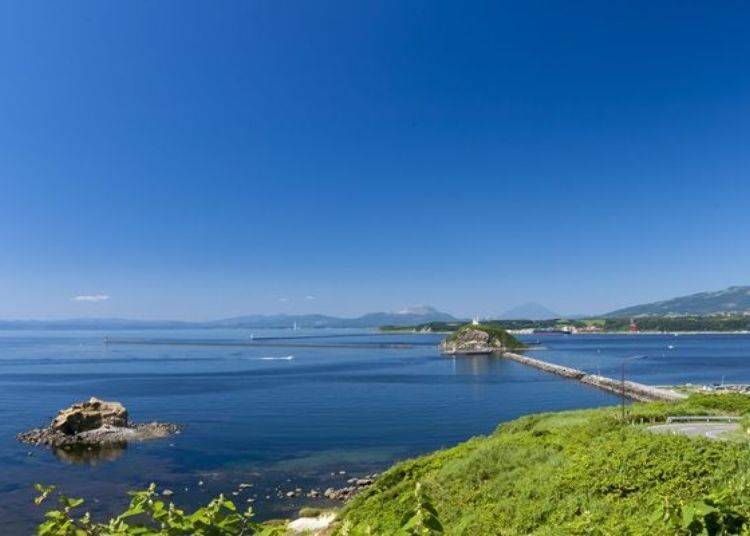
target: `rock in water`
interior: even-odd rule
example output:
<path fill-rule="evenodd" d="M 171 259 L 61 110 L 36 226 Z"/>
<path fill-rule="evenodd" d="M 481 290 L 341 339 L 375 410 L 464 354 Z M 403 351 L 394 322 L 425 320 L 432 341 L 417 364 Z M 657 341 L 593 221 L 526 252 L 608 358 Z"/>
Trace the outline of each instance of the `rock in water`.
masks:
<path fill-rule="evenodd" d="M 89 401 L 77 403 L 60 411 L 48 428 L 35 429 L 17 435 L 17 440 L 40 445 L 46 445 L 56 449 L 97 448 L 123 446 L 132 441 L 139 441 L 166 437 L 179 431 L 179 427 L 173 424 L 157 423 L 134 424 L 129 422 L 127 409 L 118 402 L 103 401 L 92 397 Z"/>
<path fill-rule="evenodd" d="M 489 353 L 493 351 L 489 346 L 488 342 L 489 338 L 489 334 L 484 331 L 469 329 L 458 332 L 454 337 L 450 337 L 443 341 L 440 346 L 441 353 L 452 354 L 460 353 L 464 354 L 481 353 Z"/>
<path fill-rule="evenodd" d="M 72 435 L 100 428 L 104 425 L 116 427 L 126 427 L 128 423 L 128 413 L 124 406 L 118 402 L 110 402 L 91 397 L 88 402 L 77 403 L 65 409 L 61 410 L 51 424 L 51 428 L 67 435 Z"/>
<path fill-rule="evenodd" d="M 503 352 L 507 350 L 525 348 L 523 344 L 506 331 L 498 327 L 472 324 L 461 328 L 441 342 L 440 351 L 445 354 L 487 354 L 497 352 Z"/>

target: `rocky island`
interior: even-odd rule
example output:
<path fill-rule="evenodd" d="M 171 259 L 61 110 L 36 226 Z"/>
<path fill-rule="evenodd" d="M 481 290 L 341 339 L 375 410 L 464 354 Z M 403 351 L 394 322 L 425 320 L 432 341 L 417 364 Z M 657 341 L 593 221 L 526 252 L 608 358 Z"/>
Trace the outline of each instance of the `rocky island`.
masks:
<path fill-rule="evenodd" d="M 49 427 L 31 430 L 17 435 L 19 441 L 40 445 L 66 449 L 80 447 L 84 448 L 91 447 L 105 448 L 124 445 L 132 441 L 139 441 L 166 437 L 177 432 L 180 428 L 176 425 L 156 422 L 139 424 L 129 422 L 127 409 L 118 402 L 103 401 L 93 397 L 87 401 L 78 403 L 59 411 Z"/>
<path fill-rule="evenodd" d="M 500 353 L 510 350 L 524 349 L 525 345 L 519 341 L 512 335 L 500 328 L 491 326 L 484 326 L 480 324 L 469 324 L 460 328 L 442 341 L 439 346 L 440 351 L 444 354 L 452 355 L 457 354 L 481 354 Z"/>

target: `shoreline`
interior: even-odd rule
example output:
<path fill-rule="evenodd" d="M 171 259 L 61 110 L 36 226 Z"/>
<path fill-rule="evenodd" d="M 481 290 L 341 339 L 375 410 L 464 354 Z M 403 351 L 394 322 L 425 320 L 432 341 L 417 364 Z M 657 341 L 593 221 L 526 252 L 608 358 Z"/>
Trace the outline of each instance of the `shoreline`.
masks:
<path fill-rule="evenodd" d="M 744 331 L 645 331 L 632 332 L 626 331 L 609 331 L 587 332 L 583 331 L 574 333 L 568 333 L 564 334 L 560 333 L 539 332 L 535 333 L 518 333 L 514 330 L 510 329 L 508 332 L 515 335 L 535 335 L 539 336 L 556 335 L 571 336 L 580 335 L 584 336 L 601 335 L 619 335 L 628 336 L 647 335 L 651 336 L 656 335 L 674 336 L 691 335 L 750 335 L 750 330 Z M 445 335 L 455 333 L 455 331 L 433 331 L 411 330 L 381 330 L 380 333 L 385 334 L 403 334 L 426 335 Z"/>

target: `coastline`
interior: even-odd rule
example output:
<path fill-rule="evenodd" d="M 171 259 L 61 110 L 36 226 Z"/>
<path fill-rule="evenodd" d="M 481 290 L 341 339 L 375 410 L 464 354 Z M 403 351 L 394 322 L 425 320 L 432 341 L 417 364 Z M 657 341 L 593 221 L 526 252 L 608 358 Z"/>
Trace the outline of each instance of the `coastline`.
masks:
<path fill-rule="evenodd" d="M 582 331 L 574 333 L 560 334 L 562 333 L 551 333 L 542 331 L 531 333 L 519 333 L 515 330 L 509 328 L 508 333 L 519 335 L 533 335 L 538 336 L 557 335 L 570 336 L 583 335 L 587 336 L 602 335 L 619 335 L 628 336 L 647 335 L 651 336 L 656 335 L 662 335 L 667 336 L 672 335 L 676 336 L 689 335 L 750 335 L 750 330 L 740 331 L 639 331 L 635 332 L 625 331 L 604 331 L 590 332 Z M 398 329 L 392 330 L 378 330 L 384 334 L 397 334 L 431 335 L 446 335 L 454 333 L 456 330 L 448 331 L 402 330 Z"/>

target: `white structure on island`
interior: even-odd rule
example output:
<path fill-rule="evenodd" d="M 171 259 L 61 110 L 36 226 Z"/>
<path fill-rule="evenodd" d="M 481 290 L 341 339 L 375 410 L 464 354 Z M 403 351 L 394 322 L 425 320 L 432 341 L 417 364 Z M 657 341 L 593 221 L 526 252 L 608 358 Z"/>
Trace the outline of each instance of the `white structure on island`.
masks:
<path fill-rule="evenodd" d="M 478 315 L 472 318 L 472 320 L 471 324 L 475 326 L 480 324 Z"/>

